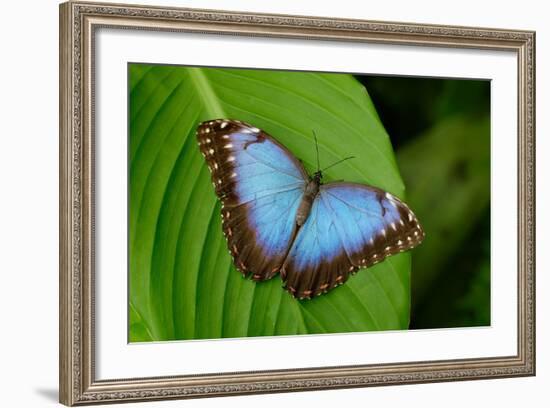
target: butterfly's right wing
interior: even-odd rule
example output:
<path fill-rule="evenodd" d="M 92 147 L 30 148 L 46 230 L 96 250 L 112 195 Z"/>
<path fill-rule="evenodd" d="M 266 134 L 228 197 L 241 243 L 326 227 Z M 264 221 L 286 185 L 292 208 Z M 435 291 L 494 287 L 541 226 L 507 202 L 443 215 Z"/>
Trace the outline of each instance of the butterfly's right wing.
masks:
<path fill-rule="evenodd" d="M 309 298 L 328 291 L 347 280 L 351 274 L 361 268 L 365 268 L 382 261 L 388 256 L 408 250 L 420 244 L 424 237 L 424 233 L 416 217 L 406 204 L 393 195 L 377 188 L 361 184 L 340 182 L 322 185 L 312 207 L 309 217 L 298 233 L 281 272 L 286 288 L 297 298 Z"/>
<path fill-rule="evenodd" d="M 295 221 L 297 209 L 303 194 L 308 177 L 300 162 L 284 147 L 263 131 L 243 122 L 226 119 L 221 119 L 201 123 L 197 130 L 197 136 L 200 150 L 205 158 L 211 173 L 212 180 L 216 193 L 222 204 L 223 229 L 234 264 L 244 275 L 256 280 L 264 280 L 273 277 L 280 269 L 295 233 Z"/>

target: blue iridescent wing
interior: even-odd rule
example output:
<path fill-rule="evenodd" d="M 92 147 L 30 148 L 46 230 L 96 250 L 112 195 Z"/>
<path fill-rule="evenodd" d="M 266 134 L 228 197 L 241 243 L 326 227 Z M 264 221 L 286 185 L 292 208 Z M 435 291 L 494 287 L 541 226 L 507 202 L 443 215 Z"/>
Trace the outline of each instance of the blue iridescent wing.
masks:
<path fill-rule="evenodd" d="M 269 279 L 279 272 L 296 233 L 295 220 L 296 212 L 305 188 L 308 176 L 300 162 L 284 147 L 263 131 L 241 121 L 220 119 L 201 123 L 197 130 L 197 136 L 200 150 L 205 158 L 211 173 L 212 180 L 216 193 L 222 204 L 223 229 L 234 264 L 244 275 L 256 280 Z"/>
<path fill-rule="evenodd" d="M 324 293 L 345 282 L 352 273 L 377 263 L 394 254 L 408 250 L 418 245 L 424 237 L 424 233 L 416 217 L 407 205 L 394 196 L 377 188 L 355 183 L 338 182 L 322 185 L 306 222 L 299 230 L 281 272 L 286 288 L 297 298 L 308 298 Z"/>

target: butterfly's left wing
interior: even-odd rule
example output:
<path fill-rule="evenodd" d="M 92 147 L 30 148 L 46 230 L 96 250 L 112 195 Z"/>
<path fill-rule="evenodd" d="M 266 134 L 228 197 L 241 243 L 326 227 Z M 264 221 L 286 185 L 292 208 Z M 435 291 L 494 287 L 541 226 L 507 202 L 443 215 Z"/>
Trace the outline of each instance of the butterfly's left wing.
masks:
<path fill-rule="evenodd" d="M 424 233 L 416 217 L 407 205 L 391 194 L 379 189 L 361 184 L 336 182 L 321 186 L 306 223 L 300 229 L 281 271 L 286 288 L 297 298 L 309 298 L 328 291 L 347 280 L 349 276 L 360 268 L 365 268 L 381 261 L 391 255 L 408 250 L 420 244 L 424 237 Z"/>
<path fill-rule="evenodd" d="M 210 170 L 215 191 L 222 204 L 223 231 L 235 266 L 245 275 L 255 280 L 264 280 L 269 279 L 279 272 L 296 231 L 295 220 L 297 210 L 304 192 L 308 176 L 300 162 L 282 145 L 265 132 L 249 124 L 237 120 L 219 119 L 202 123 L 198 128 L 197 135 L 200 150 L 203 155 Z"/>

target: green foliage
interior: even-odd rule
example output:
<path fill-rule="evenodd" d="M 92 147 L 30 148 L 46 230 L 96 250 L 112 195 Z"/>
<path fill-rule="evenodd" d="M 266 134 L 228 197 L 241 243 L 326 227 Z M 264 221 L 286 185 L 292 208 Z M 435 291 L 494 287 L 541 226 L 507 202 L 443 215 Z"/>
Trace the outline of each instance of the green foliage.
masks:
<path fill-rule="evenodd" d="M 196 145 L 195 130 L 200 121 L 219 118 L 234 118 L 249 122 L 273 135 L 301 159 L 310 172 L 315 170 L 315 150 L 311 130 L 316 132 L 319 142 L 321 161 L 325 165 L 351 154 L 358 157 L 328 170 L 327 180 L 346 180 L 372 184 L 403 198 L 404 191 L 389 139 L 363 86 L 350 75 L 227 69 L 195 68 L 133 64 L 129 66 L 130 136 L 129 146 L 130 176 L 129 206 L 130 340 L 137 341 L 347 332 L 375 330 L 404 329 L 408 327 L 410 308 L 410 254 L 400 254 L 354 276 L 344 285 L 310 301 L 297 301 L 282 289 L 279 275 L 268 282 L 257 283 L 244 279 L 232 265 L 221 230 L 220 207 L 209 178 L 209 172 Z"/>
<path fill-rule="evenodd" d="M 409 189 L 408 199 L 410 204 L 423 224 L 427 236 L 423 244 L 415 251 L 414 264 L 413 293 L 415 297 L 422 297 L 431 284 L 440 273 L 445 273 L 445 279 L 453 281 L 463 279 L 464 271 L 453 271 L 459 276 L 453 276 L 449 270 L 444 271 L 449 259 L 458 251 L 481 217 L 485 213 L 490 201 L 490 156 L 489 119 L 485 118 L 474 120 L 468 116 L 455 116 L 439 121 L 436 126 L 418 137 L 399 150 L 398 161 Z"/>
<path fill-rule="evenodd" d="M 434 274 L 433 281 L 424 292 L 424 296 L 417 296 L 417 301 L 414 308 L 414 324 L 422 328 L 435 327 L 439 328 L 450 327 L 461 327 L 486 326 L 491 324 L 490 315 L 490 279 L 491 275 L 490 260 L 490 214 L 487 210 L 481 217 L 481 221 L 459 246 L 455 253 L 449 256 L 440 269 L 443 272 Z M 468 226 L 476 222 L 469 221 Z"/>

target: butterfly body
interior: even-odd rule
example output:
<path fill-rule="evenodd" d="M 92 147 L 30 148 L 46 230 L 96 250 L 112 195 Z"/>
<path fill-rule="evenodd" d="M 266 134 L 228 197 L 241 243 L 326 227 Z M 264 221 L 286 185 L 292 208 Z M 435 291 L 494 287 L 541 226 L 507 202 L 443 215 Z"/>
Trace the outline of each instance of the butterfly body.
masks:
<path fill-rule="evenodd" d="M 296 218 L 296 222 L 297 226 L 302 226 L 305 222 L 309 215 L 314 201 L 318 194 L 321 183 L 321 178 L 322 176 L 320 172 L 316 172 L 310 180 L 306 186 L 304 193 L 297 211 Z"/>
<path fill-rule="evenodd" d="M 415 216 L 405 203 L 384 190 L 358 183 L 340 182 L 322 183 L 323 173 L 319 170 L 309 176 L 300 162 L 282 145 L 262 130 L 238 120 L 220 119 L 201 123 L 197 130 L 198 144 L 210 170 L 215 191 L 222 204 L 222 227 L 234 265 L 245 276 L 257 281 L 266 280 L 280 273 L 286 288 L 296 298 L 309 298 L 326 292 L 343 283 L 357 270 L 378 263 L 390 255 L 411 249 L 422 241 L 424 233 Z"/>

